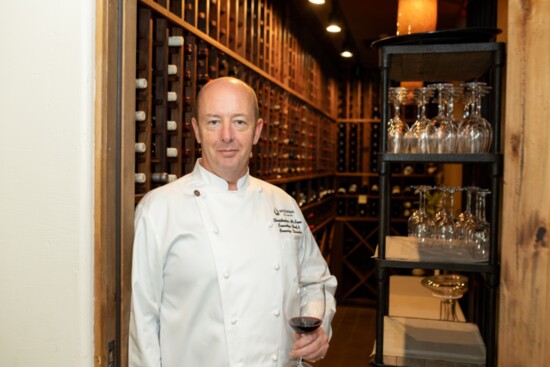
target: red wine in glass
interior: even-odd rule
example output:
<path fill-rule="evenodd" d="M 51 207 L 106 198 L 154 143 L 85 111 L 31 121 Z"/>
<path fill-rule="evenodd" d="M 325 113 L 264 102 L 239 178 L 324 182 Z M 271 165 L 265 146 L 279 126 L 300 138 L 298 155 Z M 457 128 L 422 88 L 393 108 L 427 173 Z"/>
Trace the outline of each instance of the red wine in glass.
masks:
<path fill-rule="evenodd" d="M 305 316 L 298 317 L 290 318 L 289 323 L 293 330 L 299 333 L 304 334 L 312 332 L 318 328 L 321 325 L 322 321 L 321 319 L 315 317 Z"/>

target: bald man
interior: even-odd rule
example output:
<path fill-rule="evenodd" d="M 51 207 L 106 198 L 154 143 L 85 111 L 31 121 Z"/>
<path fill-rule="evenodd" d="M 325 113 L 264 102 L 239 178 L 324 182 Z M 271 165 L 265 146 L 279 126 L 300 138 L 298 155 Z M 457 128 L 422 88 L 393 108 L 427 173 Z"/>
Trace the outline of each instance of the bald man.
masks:
<path fill-rule="evenodd" d="M 136 207 L 132 279 L 132 293 L 129 350 L 130 367 L 228 367 L 286 366 L 292 359 L 300 357 L 313 361 L 323 358 L 327 352 L 331 333 L 330 324 L 336 309 L 334 294 L 337 285 L 295 200 L 279 188 L 249 175 L 248 167 L 251 150 L 258 142 L 264 122 L 259 116 L 256 94 L 250 86 L 235 78 L 225 77 L 210 81 L 201 90 L 197 98 L 197 116 L 192 121 L 195 136 L 202 149 L 202 158 L 198 159 L 192 172 L 173 182 L 149 192 Z M 321 327 L 311 333 L 300 335 L 293 332 L 285 317 L 284 306 L 296 298 L 299 286 L 314 283 L 325 283 L 326 311 Z"/>

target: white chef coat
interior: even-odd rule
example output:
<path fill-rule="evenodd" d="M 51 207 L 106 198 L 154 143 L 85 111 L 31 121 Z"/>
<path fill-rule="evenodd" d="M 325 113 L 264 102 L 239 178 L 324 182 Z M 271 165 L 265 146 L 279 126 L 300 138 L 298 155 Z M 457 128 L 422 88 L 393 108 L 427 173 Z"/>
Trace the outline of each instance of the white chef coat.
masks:
<path fill-rule="evenodd" d="M 206 170 L 197 162 L 192 173 L 148 193 L 140 202 L 136 209 L 132 278 L 132 293 L 129 350 L 130 367 L 144 366 L 151 367 L 238 367 L 282 366 L 289 359 L 288 355 L 294 340 L 294 334 L 288 325 L 283 310 L 285 297 L 296 294 L 298 283 L 322 280 L 326 284 L 327 308 L 323 326 L 330 336 L 330 323 L 335 312 L 335 300 L 336 278 L 330 274 L 327 266 L 296 202 L 280 188 L 257 179 L 247 174 L 238 181 L 238 190 L 229 192 L 227 182 Z"/>

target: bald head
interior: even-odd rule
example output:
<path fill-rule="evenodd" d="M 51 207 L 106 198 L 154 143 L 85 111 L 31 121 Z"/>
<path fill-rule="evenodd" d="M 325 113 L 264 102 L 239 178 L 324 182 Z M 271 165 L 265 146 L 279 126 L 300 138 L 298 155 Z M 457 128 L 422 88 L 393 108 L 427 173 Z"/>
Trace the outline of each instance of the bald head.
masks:
<path fill-rule="evenodd" d="M 248 84 L 241 80 L 233 77 L 222 77 L 215 79 L 211 80 L 202 87 L 197 96 L 196 107 L 196 111 L 197 119 L 200 110 L 200 106 L 203 102 L 202 99 L 208 95 L 208 91 L 219 86 L 227 86 L 229 85 L 241 88 L 247 92 L 250 96 L 255 120 L 258 120 L 259 116 L 259 110 L 257 97 L 255 92 Z"/>

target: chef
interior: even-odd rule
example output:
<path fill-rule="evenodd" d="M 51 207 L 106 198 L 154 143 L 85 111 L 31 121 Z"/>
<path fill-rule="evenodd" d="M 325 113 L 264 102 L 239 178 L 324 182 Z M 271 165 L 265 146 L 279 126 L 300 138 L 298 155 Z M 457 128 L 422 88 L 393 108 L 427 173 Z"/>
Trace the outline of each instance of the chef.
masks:
<path fill-rule="evenodd" d="M 300 357 L 313 361 L 323 358 L 327 352 L 331 333 L 330 324 L 335 312 L 334 294 L 337 283 L 335 277 L 331 275 L 300 209 L 292 197 L 279 188 L 249 175 L 248 164 L 252 147 L 258 142 L 264 122 L 259 116 L 256 94 L 247 84 L 235 78 L 223 77 L 209 82 L 201 90 L 197 98 L 197 119 L 192 120 L 195 135 L 202 148 L 202 158 L 198 159 L 192 172 L 173 182 L 151 191 L 140 202 L 135 211 L 135 235 L 133 255 L 129 359 L 129 367 L 241 367 L 284 366 L 290 359 Z M 300 285 L 319 282 L 325 283 L 326 311 L 322 326 L 310 334 L 298 335 L 292 331 L 285 316 L 284 305 L 295 296 Z"/>

